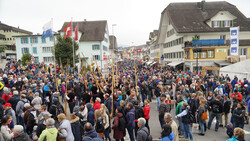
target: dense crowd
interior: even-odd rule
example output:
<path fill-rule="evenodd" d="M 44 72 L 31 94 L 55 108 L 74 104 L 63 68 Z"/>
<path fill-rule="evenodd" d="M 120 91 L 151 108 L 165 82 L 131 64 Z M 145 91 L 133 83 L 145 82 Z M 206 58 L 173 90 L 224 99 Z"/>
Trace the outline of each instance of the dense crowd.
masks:
<path fill-rule="evenodd" d="M 214 130 L 218 131 L 220 127 L 227 127 L 226 133 L 229 137 L 228 141 L 245 141 L 244 125 L 248 120 L 250 112 L 250 82 L 246 79 L 238 80 L 237 76 L 230 78 L 228 76 L 208 74 L 204 76 L 188 71 L 180 71 L 166 67 L 148 66 L 140 61 L 130 60 L 116 63 L 116 67 L 111 67 L 106 75 L 102 75 L 98 69 L 89 71 L 71 67 L 49 66 L 42 63 L 31 63 L 27 65 L 23 65 L 19 61 L 11 60 L 0 71 L 0 114 L 1 124 L 0 141 L 64 141 L 89 141 L 93 140 L 97 141 L 114 139 L 124 141 L 127 133 L 130 141 L 148 141 L 152 140 L 149 123 L 150 119 L 150 104 L 152 100 L 156 99 L 160 126 L 162 130 L 160 138 L 163 141 L 178 141 L 182 138 L 193 140 L 193 133 L 196 129 L 200 136 L 205 136 L 206 131 L 212 129 L 212 122 L 215 117 L 216 121 Z"/>

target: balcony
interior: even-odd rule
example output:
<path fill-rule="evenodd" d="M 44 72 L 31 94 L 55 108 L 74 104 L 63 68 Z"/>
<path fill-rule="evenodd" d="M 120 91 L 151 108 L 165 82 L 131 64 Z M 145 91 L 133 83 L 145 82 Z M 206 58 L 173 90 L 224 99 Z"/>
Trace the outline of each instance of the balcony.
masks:
<path fill-rule="evenodd" d="M 223 39 L 207 39 L 205 40 L 194 40 L 190 42 L 188 41 L 184 43 L 184 47 L 188 47 L 203 46 L 219 46 L 226 45 L 225 42 L 225 40 Z"/>

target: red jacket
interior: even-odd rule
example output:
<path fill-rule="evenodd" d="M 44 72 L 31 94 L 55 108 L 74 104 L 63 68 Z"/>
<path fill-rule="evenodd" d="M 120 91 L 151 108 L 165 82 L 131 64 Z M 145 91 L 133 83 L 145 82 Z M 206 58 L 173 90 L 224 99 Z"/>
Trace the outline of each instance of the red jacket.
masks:
<path fill-rule="evenodd" d="M 150 114 L 150 105 L 148 105 L 143 108 L 144 113 L 144 117 L 145 119 L 149 119 L 150 117 L 149 112 Z"/>
<path fill-rule="evenodd" d="M 99 102 L 97 102 L 93 104 L 94 110 L 102 108 L 101 107 L 101 103 Z"/>
<path fill-rule="evenodd" d="M 230 97 L 236 96 L 239 101 L 242 101 L 242 95 L 239 91 L 238 93 L 232 93 Z"/>

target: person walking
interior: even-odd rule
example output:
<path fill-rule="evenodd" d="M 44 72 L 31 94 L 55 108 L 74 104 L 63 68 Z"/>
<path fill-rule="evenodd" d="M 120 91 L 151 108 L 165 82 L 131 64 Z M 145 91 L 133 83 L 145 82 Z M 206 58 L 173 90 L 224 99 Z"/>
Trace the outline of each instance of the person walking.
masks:
<path fill-rule="evenodd" d="M 232 115 L 234 120 L 234 124 L 233 122 L 234 128 L 239 127 L 243 129 L 244 128 L 244 124 L 245 112 L 246 114 L 245 108 L 243 102 L 239 102 L 237 105 L 237 108 L 233 110 L 233 115 Z"/>
<path fill-rule="evenodd" d="M 167 95 L 163 94 L 159 97 L 161 97 L 161 103 L 159 109 L 159 119 L 161 127 L 162 128 L 165 123 L 164 119 L 164 115 L 167 111 L 168 114 L 171 110 L 171 108 L 169 104 L 166 104 L 165 100 L 166 102 L 166 96 Z"/>
<path fill-rule="evenodd" d="M 148 129 L 150 134 L 149 120 L 150 118 L 150 111 L 151 107 L 150 109 L 150 103 L 149 105 L 150 102 L 147 98 L 144 102 L 145 107 L 143 108 L 144 114 L 144 118 L 146 121 L 145 127 L 146 126 Z"/>
<path fill-rule="evenodd" d="M 75 106 L 76 100 L 75 99 L 76 97 L 74 92 L 74 88 L 71 88 L 71 89 L 67 95 L 66 93 L 66 98 L 67 98 L 70 111 L 70 113 L 73 113 L 73 110 Z"/>
<path fill-rule="evenodd" d="M 223 112 L 220 117 L 220 127 L 223 127 L 223 122 L 222 117 L 224 115 L 225 122 L 224 123 L 225 123 L 224 126 L 225 128 L 228 124 L 228 115 L 230 111 L 231 102 L 228 98 L 229 94 L 228 96 L 228 93 L 225 93 L 224 97 L 223 106 Z"/>
<path fill-rule="evenodd" d="M 198 117 L 197 119 L 201 128 L 201 133 L 198 134 L 204 136 L 205 134 L 205 127 L 207 115 L 207 108 L 205 104 L 206 104 L 206 100 L 201 100 L 200 103 L 200 105 L 198 109 L 198 113 L 197 117 Z"/>
<path fill-rule="evenodd" d="M 56 128 L 55 127 L 55 120 L 52 118 L 50 118 L 46 120 L 46 129 L 42 131 L 41 135 L 39 137 L 38 141 L 56 141 L 57 139 L 57 134 L 58 132 Z"/>
<path fill-rule="evenodd" d="M 214 118 L 215 117 L 216 117 L 216 121 L 215 130 L 217 133 L 219 126 L 220 118 L 221 112 L 222 114 L 223 106 L 221 102 L 220 103 L 221 97 L 222 96 L 218 95 L 216 96 L 216 100 L 213 100 L 210 104 L 209 106 L 212 110 L 211 115 L 209 117 L 208 125 L 208 129 L 212 128 L 211 127 L 212 122 Z"/>

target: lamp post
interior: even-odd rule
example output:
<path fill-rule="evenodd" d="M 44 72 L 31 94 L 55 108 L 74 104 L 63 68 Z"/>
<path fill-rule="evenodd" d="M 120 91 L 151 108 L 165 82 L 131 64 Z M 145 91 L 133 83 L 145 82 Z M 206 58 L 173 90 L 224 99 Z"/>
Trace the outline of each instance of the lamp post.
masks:
<path fill-rule="evenodd" d="M 201 54 L 197 54 L 201 52 L 202 52 L 202 48 L 199 48 L 197 47 L 193 49 L 193 52 L 196 53 L 196 72 L 198 75 L 198 69 L 199 71 L 198 66 L 198 57 L 200 56 L 197 56 Z"/>

